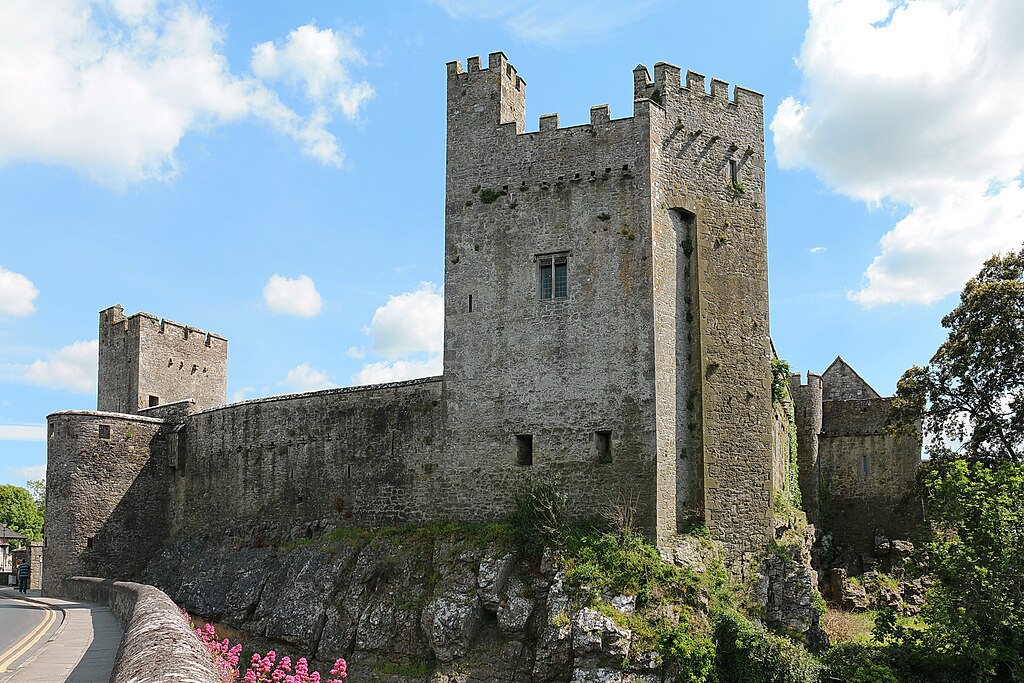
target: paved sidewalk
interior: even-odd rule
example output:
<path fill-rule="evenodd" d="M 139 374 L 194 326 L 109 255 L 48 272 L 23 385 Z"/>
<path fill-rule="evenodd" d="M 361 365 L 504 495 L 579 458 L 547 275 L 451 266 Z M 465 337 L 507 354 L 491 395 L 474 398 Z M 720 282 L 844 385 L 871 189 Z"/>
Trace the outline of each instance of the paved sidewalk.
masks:
<path fill-rule="evenodd" d="M 48 605 L 63 612 L 64 618 L 62 624 L 47 641 L 34 648 L 30 654 L 16 664 L 17 668 L 0 675 L 0 683 L 105 683 L 109 680 L 122 635 L 122 626 L 104 605 L 40 597 L 38 591 L 31 591 L 24 597 L 12 591 L 13 596 L 5 593 L 5 597 L 27 598 L 32 601 Z"/>

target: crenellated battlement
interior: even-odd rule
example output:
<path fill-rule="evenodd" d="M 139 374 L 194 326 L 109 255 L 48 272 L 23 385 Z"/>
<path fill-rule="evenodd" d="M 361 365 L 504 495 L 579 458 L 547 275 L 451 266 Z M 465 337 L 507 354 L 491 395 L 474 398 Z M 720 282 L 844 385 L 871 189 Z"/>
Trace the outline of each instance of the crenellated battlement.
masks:
<path fill-rule="evenodd" d="M 467 80 L 475 74 L 482 74 L 488 76 L 499 74 L 502 80 L 507 80 L 519 91 L 523 91 L 526 85 L 525 81 L 517 72 L 514 66 L 510 64 L 503 52 L 498 51 L 488 54 L 488 66 L 485 70 L 481 68 L 481 58 L 478 56 L 468 57 L 466 69 L 463 69 L 461 61 L 457 60 L 449 62 L 446 65 L 449 80 Z"/>
<path fill-rule="evenodd" d="M 124 333 L 134 330 L 154 332 L 160 334 L 180 336 L 184 340 L 197 340 L 207 347 L 211 347 L 228 341 L 226 337 L 216 333 L 208 332 L 194 326 L 186 325 L 142 311 L 126 316 L 121 305 L 117 304 L 100 312 L 101 324 L 112 326 L 121 326 Z"/>
<path fill-rule="evenodd" d="M 704 75 L 694 71 L 686 71 L 684 82 L 680 68 L 669 63 L 659 62 L 654 65 L 654 77 L 652 81 L 646 66 L 638 65 L 634 70 L 634 100 L 649 99 L 666 108 L 678 103 L 689 101 L 699 101 L 706 104 L 717 103 L 735 108 L 756 107 L 760 109 L 763 105 L 763 94 L 740 86 L 733 87 L 733 97 L 729 97 L 729 83 L 716 78 L 711 79 L 710 92 L 706 91 L 706 79 Z"/>

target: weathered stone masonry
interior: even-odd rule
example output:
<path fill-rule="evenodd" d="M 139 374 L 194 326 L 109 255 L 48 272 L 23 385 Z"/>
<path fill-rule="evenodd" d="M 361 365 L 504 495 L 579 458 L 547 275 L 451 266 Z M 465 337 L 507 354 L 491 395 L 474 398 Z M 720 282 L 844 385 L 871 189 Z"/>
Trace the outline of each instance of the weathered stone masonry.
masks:
<path fill-rule="evenodd" d="M 705 523 L 737 561 L 764 547 L 772 533 L 772 497 L 788 485 L 785 411 L 772 410 L 765 223 L 763 110 L 760 94 L 713 80 L 707 93 L 703 76 L 663 63 L 633 71 L 634 111 L 629 118 L 612 119 L 607 106 L 593 107 L 589 124 L 560 129 L 557 114 L 542 116 L 538 132 L 525 133 L 525 83 L 502 53 L 491 53 L 485 69 L 478 58 L 448 64 L 444 376 L 423 380 L 268 398 L 225 406 L 227 339 L 141 313 L 126 317 L 119 305 L 100 312 L 99 411 L 51 414 L 48 456 L 48 591 L 57 592 L 62 577 L 77 574 L 133 579 L 163 541 L 216 526 L 224 534 L 269 540 L 296 539 L 339 526 L 379 526 L 440 520 L 491 521 L 512 510 L 519 491 L 529 482 L 552 481 L 562 487 L 574 515 L 591 518 L 617 502 L 633 501 L 647 535 L 663 542 L 693 523 Z"/>
<path fill-rule="evenodd" d="M 921 460 L 920 442 L 913 436 L 894 437 L 885 430 L 885 423 L 892 399 L 882 397 L 841 358 L 837 358 L 821 376 L 808 373 L 807 382 L 802 385 L 800 374 L 790 377 L 790 391 L 795 398 L 801 493 L 809 521 L 831 536 L 834 544 L 843 554 L 849 566 L 859 571 L 860 556 L 872 554 L 876 529 L 881 529 L 891 538 L 905 539 L 922 519 L 921 504 L 913 494 L 913 485 Z"/>

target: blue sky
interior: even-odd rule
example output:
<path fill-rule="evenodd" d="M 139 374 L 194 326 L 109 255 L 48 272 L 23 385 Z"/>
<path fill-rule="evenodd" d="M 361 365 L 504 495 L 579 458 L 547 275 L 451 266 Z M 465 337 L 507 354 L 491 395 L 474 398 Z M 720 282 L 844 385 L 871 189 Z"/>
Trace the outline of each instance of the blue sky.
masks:
<path fill-rule="evenodd" d="M 944 335 L 938 321 L 955 303 L 955 292 L 989 254 L 1024 242 L 1024 45 L 1024 4 L 1009 0 L 857 0 L 677 2 L 500 2 L 451 0 L 381 3 L 109 0 L 97 2 L 6 0 L 0 8 L 0 231 L 0 482 L 20 483 L 40 475 L 45 461 L 44 416 L 59 409 L 94 409 L 97 311 L 115 303 L 228 336 L 231 400 L 440 372 L 446 62 L 502 49 L 527 82 L 527 130 L 545 113 L 560 112 L 562 126 L 587 122 L 591 105 L 609 103 L 613 118 L 632 114 L 632 67 L 665 61 L 765 93 L 772 332 L 778 350 L 796 369 L 821 371 L 840 353 L 879 391 L 889 394 L 906 366 L 926 362 Z"/>

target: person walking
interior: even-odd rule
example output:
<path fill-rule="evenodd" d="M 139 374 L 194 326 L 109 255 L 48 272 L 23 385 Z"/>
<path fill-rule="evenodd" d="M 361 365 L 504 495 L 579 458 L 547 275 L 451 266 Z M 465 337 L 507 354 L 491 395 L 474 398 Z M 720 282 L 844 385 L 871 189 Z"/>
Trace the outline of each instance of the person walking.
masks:
<path fill-rule="evenodd" d="M 19 582 L 19 592 L 23 593 L 27 593 L 29 579 L 31 568 L 27 559 L 22 559 L 21 563 L 17 566 L 17 574 Z"/>

